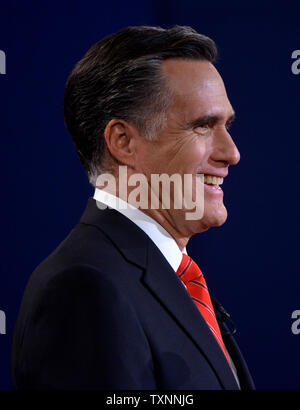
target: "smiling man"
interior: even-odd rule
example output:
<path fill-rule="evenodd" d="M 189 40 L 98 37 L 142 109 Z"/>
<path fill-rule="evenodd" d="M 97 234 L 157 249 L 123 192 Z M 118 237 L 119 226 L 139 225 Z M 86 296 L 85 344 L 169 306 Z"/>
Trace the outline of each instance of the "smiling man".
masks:
<path fill-rule="evenodd" d="M 33 273 L 25 292 L 15 332 L 13 359 L 14 378 L 17 388 L 78 389 L 250 389 L 254 387 L 250 374 L 235 341 L 224 324 L 225 313 L 217 302 L 213 302 L 201 270 L 187 254 L 186 246 L 191 236 L 224 223 L 227 217 L 221 186 L 230 166 L 238 163 L 240 154 L 228 131 L 234 116 L 222 79 L 214 65 L 217 53 L 214 42 L 190 28 L 177 26 L 169 29 L 142 26 L 127 28 L 102 40 L 93 46 L 74 68 L 67 82 L 65 96 L 65 120 L 83 165 L 95 190 L 79 223 L 66 239 Z M 184 206 L 175 206 L 174 198 L 167 207 L 163 201 L 164 187 L 155 191 L 159 206 L 152 207 L 150 201 L 140 210 L 130 199 L 135 188 L 130 179 L 142 181 L 140 194 L 153 192 L 152 175 L 176 176 L 182 181 L 190 175 L 190 187 L 178 191 Z M 204 208 L 200 218 L 187 219 L 186 195 L 190 193 L 194 202 L 200 186 Z M 116 182 L 113 191 L 101 183 L 106 174 Z M 176 190 L 173 185 L 169 194 L 174 194 Z M 126 177 L 121 172 L 126 167 Z"/>

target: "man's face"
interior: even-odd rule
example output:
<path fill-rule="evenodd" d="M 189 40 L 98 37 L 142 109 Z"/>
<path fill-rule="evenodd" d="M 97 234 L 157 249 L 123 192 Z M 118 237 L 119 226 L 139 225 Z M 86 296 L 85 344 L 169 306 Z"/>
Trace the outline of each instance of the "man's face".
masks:
<path fill-rule="evenodd" d="M 180 174 L 183 178 L 183 174 L 192 174 L 195 181 L 197 173 L 224 178 L 228 175 L 228 166 L 238 163 L 240 156 L 239 152 L 228 132 L 228 127 L 234 116 L 234 111 L 228 99 L 222 79 L 215 67 L 207 61 L 201 61 L 177 59 L 168 59 L 161 65 L 173 92 L 172 105 L 168 114 L 166 125 L 158 137 L 157 141 L 148 141 L 142 138 L 139 142 L 137 157 L 137 171 L 145 174 L 150 181 L 150 174 Z M 227 217 L 227 212 L 223 202 L 223 191 L 220 187 L 211 185 L 205 177 L 204 192 L 204 215 L 199 221 L 187 221 L 184 212 L 175 209 L 163 210 L 163 216 L 174 229 L 186 236 L 203 231 L 213 226 L 218 226 L 224 223 Z"/>

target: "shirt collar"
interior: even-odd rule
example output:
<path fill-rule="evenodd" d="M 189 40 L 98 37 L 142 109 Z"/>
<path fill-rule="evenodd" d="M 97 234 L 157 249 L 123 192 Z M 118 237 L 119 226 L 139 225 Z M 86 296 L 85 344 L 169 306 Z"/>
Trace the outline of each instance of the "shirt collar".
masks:
<path fill-rule="evenodd" d="M 176 242 L 172 236 L 156 221 L 137 208 L 117 197 L 103 190 L 95 188 L 94 199 L 116 210 L 129 219 L 145 232 L 160 250 L 175 272 L 178 269 L 182 259 L 182 253 L 187 253 L 185 247 L 182 252 L 181 252 Z"/>

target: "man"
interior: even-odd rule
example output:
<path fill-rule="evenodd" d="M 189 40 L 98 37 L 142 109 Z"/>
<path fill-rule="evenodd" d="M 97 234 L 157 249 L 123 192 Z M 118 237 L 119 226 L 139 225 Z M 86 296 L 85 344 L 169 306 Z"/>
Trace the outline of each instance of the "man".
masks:
<path fill-rule="evenodd" d="M 240 155 L 227 129 L 235 117 L 222 80 L 213 63 L 217 54 L 214 42 L 190 28 L 177 26 L 169 29 L 142 26 L 126 28 L 95 44 L 74 68 L 67 82 L 65 96 L 65 120 L 83 165 L 95 190 L 79 223 L 66 239 L 34 272 L 25 292 L 15 332 L 13 355 L 13 371 L 17 388 L 91 389 L 252 389 L 253 384 L 246 365 L 232 336 L 226 329 L 221 306 L 214 309 L 201 269 L 185 254 L 189 237 L 225 222 L 227 214 L 220 185 L 228 173 L 229 166 L 238 163 Z M 153 175 L 179 176 L 181 181 L 190 174 L 190 190 L 184 191 L 171 186 L 169 207 L 163 197 L 164 189 L 154 189 L 151 184 Z M 198 191 L 204 193 L 203 208 L 198 217 L 187 217 L 188 195 L 196 208 L 199 202 Z M 135 197 L 132 179 L 144 186 Z M 157 200 L 160 206 L 151 206 L 150 199 L 151 194 Z M 143 195 L 147 205 L 139 208 L 137 204 Z M 183 199 L 181 207 L 175 206 L 176 199 Z"/>

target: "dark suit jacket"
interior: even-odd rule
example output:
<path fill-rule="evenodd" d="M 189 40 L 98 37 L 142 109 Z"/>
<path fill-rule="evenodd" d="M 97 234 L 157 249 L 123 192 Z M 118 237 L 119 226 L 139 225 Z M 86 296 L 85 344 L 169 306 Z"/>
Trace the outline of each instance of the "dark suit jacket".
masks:
<path fill-rule="evenodd" d="M 175 273 L 157 247 L 140 228 L 116 211 L 111 209 L 99 210 L 94 199 L 90 199 L 80 222 L 64 241 L 33 273 L 25 291 L 15 331 L 13 351 L 13 375 L 17 388 L 30 389 L 238 389 L 237 384 L 227 361 L 202 316 Z M 253 384 L 245 363 L 233 338 L 229 335 L 224 341 L 237 369 L 242 389 L 252 389 Z"/>

